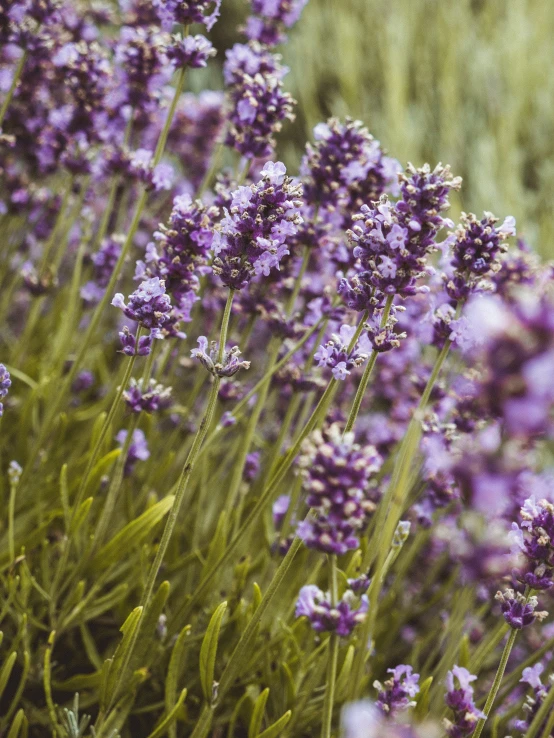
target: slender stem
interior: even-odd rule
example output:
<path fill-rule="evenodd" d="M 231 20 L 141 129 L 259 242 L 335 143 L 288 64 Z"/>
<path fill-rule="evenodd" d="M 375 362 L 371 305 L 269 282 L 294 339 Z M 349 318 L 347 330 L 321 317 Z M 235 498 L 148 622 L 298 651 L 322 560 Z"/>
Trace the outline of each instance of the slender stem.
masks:
<path fill-rule="evenodd" d="M 322 723 L 321 738 L 331 738 L 332 723 L 337 669 L 339 640 L 336 633 L 332 632 L 329 637 L 329 646 L 328 667 L 323 708 L 323 716 Z M 336 559 L 336 555 L 332 554 L 329 557 L 329 578 L 331 605 L 332 607 L 336 606 L 338 599 L 337 568 Z"/>
<path fill-rule="evenodd" d="M 53 617 L 55 612 L 56 596 L 59 583 L 67 565 L 71 546 L 71 539 L 70 532 L 78 511 L 82 503 L 88 482 L 108 430 L 111 426 L 121 400 L 123 393 L 129 382 L 136 359 L 136 354 L 128 358 L 123 379 L 103 424 L 92 452 L 89 456 L 87 466 L 81 480 L 71 513 L 67 528 L 68 537 L 54 577 L 51 593 L 52 593 L 51 612 Z M 137 345 L 140 335 L 141 327 L 139 325 L 135 338 Z"/>
<path fill-rule="evenodd" d="M 32 473 L 34 465 L 45 441 L 48 437 L 58 412 L 64 400 L 66 393 L 82 364 L 108 302 L 113 296 L 113 291 L 133 242 L 145 206 L 148 198 L 148 191 L 142 190 L 136 205 L 131 225 L 117 261 L 103 296 L 96 307 L 86 332 L 81 341 L 79 349 L 70 369 L 56 395 L 42 424 L 38 437 L 33 444 L 31 452 L 22 477 L 21 484 L 27 475 Z M 179 72 L 173 98 L 164 125 L 157 143 L 153 161 L 154 166 L 159 163 L 163 154 L 177 105 L 179 99 L 183 90 L 185 79 L 185 68 Z"/>
<path fill-rule="evenodd" d="M 479 738 L 483 730 L 486 721 L 489 715 L 495 699 L 499 690 L 503 678 L 507 663 L 517 636 L 518 630 L 512 629 L 503 651 L 497 671 L 483 711 L 486 717 L 478 720 L 474 733 L 471 738 Z"/>
<path fill-rule="evenodd" d="M 15 557 L 15 549 L 14 526 L 15 503 L 17 487 L 17 483 L 10 481 L 10 489 L 8 513 L 8 531 L 9 549 L 10 563 L 14 561 Z"/>
<path fill-rule="evenodd" d="M 367 569 L 376 556 L 374 572 L 368 593 L 370 604 L 368 614 L 361 627 L 360 646 L 355 655 L 351 682 L 352 690 L 350 698 L 354 699 L 361 693 L 363 672 L 367 654 L 367 649 L 372 640 L 376 622 L 379 600 L 383 578 L 382 574 L 396 528 L 402 512 L 408 490 L 408 479 L 413 459 L 418 446 L 418 430 L 420 421 L 449 350 L 451 342 L 447 340 L 437 358 L 431 374 L 398 451 L 390 483 L 378 509 L 374 531 L 372 546 L 367 549 L 362 565 L 363 570 Z"/>
<path fill-rule="evenodd" d="M 293 290 L 289 298 L 287 305 L 287 313 L 290 317 L 292 313 L 302 285 L 302 281 L 309 264 L 311 253 L 310 247 L 304 246 L 303 257 L 300 269 L 295 281 Z"/>
<path fill-rule="evenodd" d="M 211 157 L 211 162 L 197 191 L 196 196 L 197 198 L 201 198 L 205 191 L 210 185 L 216 171 L 219 166 L 220 161 L 224 148 L 224 143 L 223 140 L 217 143 Z"/>
<path fill-rule="evenodd" d="M 12 82 L 0 109 L 0 127 L 2 126 L 5 116 L 18 84 L 27 58 L 27 50 L 21 56 L 15 70 Z"/>
<path fill-rule="evenodd" d="M 122 684 L 127 677 L 127 672 L 141 629 L 144 617 L 150 605 L 156 580 L 177 522 L 189 480 L 200 450 L 212 421 L 218 395 L 221 379 L 216 375 L 212 385 L 204 417 L 200 423 L 184 465 L 178 482 L 174 500 L 153 562 L 150 568 L 141 600 L 142 609 L 139 623 L 133 634 L 126 655 L 119 672 L 117 683 L 115 684 L 109 709 L 113 706 L 119 694 Z M 220 356 L 222 356 L 222 348 L 225 344 L 233 299 L 234 291 L 230 289 L 223 315 L 220 337 Z"/>
<path fill-rule="evenodd" d="M 373 350 L 364 370 L 361 381 L 358 386 L 356 394 L 344 431 L 346 433 L 351 431 L 356 421 L 367 387 L 368 383 L 376 362 L 378 354 L 377 350 Z M 381 322 L 381 329 L 385 326 L 388 319 L 394 298 L 394 295 L 390 295 L 387 299 L 386 303 L 384 307 Z M 368 312 L 364 312 L 363 322 L 368 319 Z"/>

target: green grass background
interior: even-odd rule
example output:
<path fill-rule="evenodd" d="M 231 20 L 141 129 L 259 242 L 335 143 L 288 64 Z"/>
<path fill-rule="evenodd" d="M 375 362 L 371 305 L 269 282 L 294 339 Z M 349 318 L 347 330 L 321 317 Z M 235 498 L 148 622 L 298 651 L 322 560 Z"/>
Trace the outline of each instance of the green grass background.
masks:
<path fill-rule="evenodd" d="M 332 115 L 361 118 L 376 138 L 403 163 L 448 162 L 465 183 L 456 207 L 477 212 L 490 210 L 500 217 L 513 213 L 523 236 L 545 256 L 554 257 L 554 2 L 550 0 L 310 0 L 282 55 L 291 70 L 285 84 L 299 101 L 296 124 L 286 126 L 281 137 L 282 155 L 291 166 L 297 162 L 314 125 Z M 224 0 L 224 22 L 239 19 L 247 10 L 247 0 Z M 218 24 L 226 41 L 231 42 L 231 22 Z"/>

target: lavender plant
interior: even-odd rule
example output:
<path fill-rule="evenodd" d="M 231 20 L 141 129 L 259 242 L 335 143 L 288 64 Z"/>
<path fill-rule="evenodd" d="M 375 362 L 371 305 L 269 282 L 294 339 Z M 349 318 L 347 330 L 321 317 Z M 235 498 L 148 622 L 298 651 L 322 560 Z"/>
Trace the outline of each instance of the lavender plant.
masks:
<path fill-rule="evenodd" d="M 401 166 L 357 120 L 333 118 L 317 125 L 298 171 L 287 170 L 275 148 L 294 107 L 277 47 L 286 41 L 307 2 L 301 0 L 254 1 L 225 56 L 208 37 L 220 15 L 220 3 L 201 0 L 129 0 L 116 6 L 13 0 L 0 9 L 0 186 L 2 230 L 0 388 L 2 424 L 0 554 L 0 736 L 100 738 L 338 736 L 349 738 L 468 736 L 547 738 L 554 735 L 554 689 L 540 678 L 554 653 L 554 632 L 549 614 L 554 568 L 554 299 L 551 266 L 540 262 L 516 236 L 515 219 L 463 213 L 458 225 L 448 216 L 450 194 L 463 186 L 446 165 Z M 203 68 L 220 65 L 225 90 L 198 90 Z"/>

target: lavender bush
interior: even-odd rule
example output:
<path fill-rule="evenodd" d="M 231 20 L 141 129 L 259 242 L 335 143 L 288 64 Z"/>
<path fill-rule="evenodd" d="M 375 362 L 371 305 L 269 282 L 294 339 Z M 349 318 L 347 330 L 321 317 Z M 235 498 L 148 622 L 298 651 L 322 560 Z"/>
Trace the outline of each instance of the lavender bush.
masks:
<path fill-rule="evenodd" d="M 249 17 L 221 64 L 225 91 L 185 92 L 200 67 L 219 64 L 209 34 L 220 15 L 220 3 L 203 0 L 126 0 L 117 7 L 50 0 L 12 0 L 0 8 L 2 294 L 0 392 L 2 421 L 0 557 L 0 736 L 70 738 L 248 737 L 439 738 L 547 738 L 554 735 L 554 632 L 549 591 L 554 579 L 554 298 L 551 267 L 541 263 L 518 236 L 512 216 L 462 214 L 458 224 L 449 218 L 450 197 L 463 183 L 447 166 L 402 164 L 387 154 L 360 121 L 335 118 L 317 125 L 298 172 L 287 171 L 275 152 L 280 131 L 295 114 L 278 48 L 300 20 L 306 0 L 252 0 Z"/>

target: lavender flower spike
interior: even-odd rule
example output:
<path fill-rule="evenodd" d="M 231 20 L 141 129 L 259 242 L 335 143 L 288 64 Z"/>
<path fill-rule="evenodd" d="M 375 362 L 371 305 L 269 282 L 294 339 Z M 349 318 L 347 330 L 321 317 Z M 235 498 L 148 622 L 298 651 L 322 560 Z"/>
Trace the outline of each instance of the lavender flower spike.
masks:
<path fill-rule="evenodd" d="M 316 632 L 335 632 L 339 635 L 344 636 L 350 635 L 356 625 L 365 619 L 368 608 L 368 601 L 367 596 L 363 595 L 358 608 L 353 607 L 355 597 L 351 591 L 347 590 L 340 601 L 335 606 L 331 605 L 329 593 L 324 593 L 316 585 L 305 585 L 300 591 L 295 612 L 296 617 L 306 616 Z"/>
<path fill-rule="evenodd" d="M 514 629 L 521 629 L 531 624 L 536 620 L 542 620 L 549 614 L 544 611 L 535 611 L 539 600 L 534 596 L 527 598 L 520 593 L 514 593 L 514 590 L 508 589 L 503 593 L 498 591 L 494 598 L 500 602 L 503 615 L 507 623 Z"/>
<path fill-rule="evenodd" d="M 2 399 L 7 396 L 9 388 L 11 387 L 11 379 L 10 374 L 4 365 L 0 363 L 0 398 Z M 0 401 L 0 418 L 3 413 L 3 405 Z"/>
<path fill-rule="evenodd" d="M 379 690 L 377 705 L 385 715 L 391 716 L 398 712 L 414 706 L 416 704 L 412 699 L 419 693 L 419 674 L 413 672 L 412 666 L 402 664 L 392 669 L 388 669 L 388 673 L 392 674 L 392 677 L 386 680 L 383 686 L 377 679 L 374 683 L 374 687 Z"/>
<path fill-rule="evenodd" d="M 208 351 L 208 339 L 204 336 L 200 336 L 198 339 L 199 348 L 191 350 L 191 356 L 198 359 L 207 370 L 215 376 L 222 377 L 229 377 L 234 375 L 241 369 L 247 369 L 251 366 L 249 361 L 239 360 L 238 357 L 241 353 L 238 346 L 234 346 L 230 349 L 224 351 L 223 357 L 220 363 L 218 359 L 219 347 L 215 341 L 212 341 Z"/>
<path fill-rule="evenodd" d="M 472 733 L 478 720 L 487 716 L 477 708 L 473 700 L 473 689 L 471 684 L 477 677 L 461 666 L 454 666 L 452 670 L 447 673 L 446 682 L 447 692 L 445 698 L 446 704 L 454 712 L 453 719 L 444 721 L 449 738 L 464 738 Z"/>
<path fill-rule="evenodd" d="M 168 315 L 171 309 L 170 299 L 165 290 L 165 282 L 156 277 L 143 281 L 138 288 L 129 296 L 127 305 L 125 304 L 123 294 L 117 293 L 110 304 L 121 309 L 127 317 L 139 323 L 146 328 L 152 330 L 160 329 L 168 319 Z"/>

